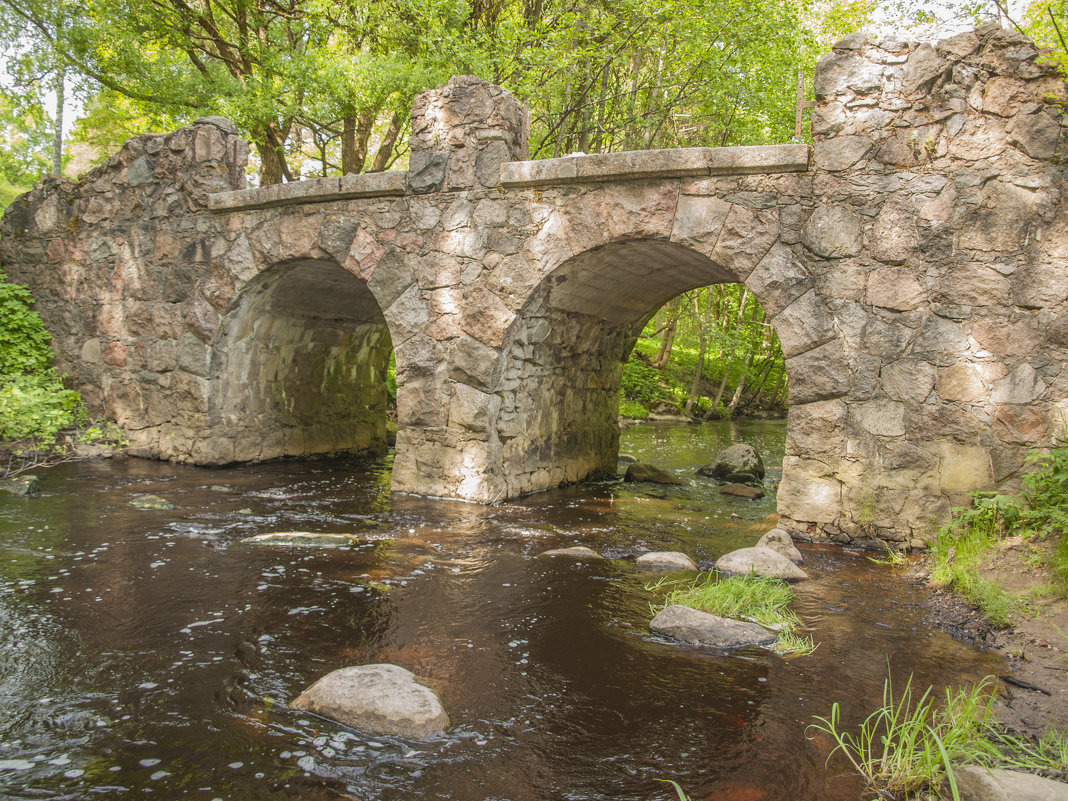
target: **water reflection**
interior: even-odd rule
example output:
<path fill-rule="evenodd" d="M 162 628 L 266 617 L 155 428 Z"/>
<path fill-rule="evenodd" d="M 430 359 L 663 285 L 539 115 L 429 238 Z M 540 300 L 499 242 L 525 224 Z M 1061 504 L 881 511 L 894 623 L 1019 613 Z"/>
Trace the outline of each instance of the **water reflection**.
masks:
<path fill-rule="evenodd" d="M 775 495 L 756 502 L 724 497 L 691 472 L 736 436 L 764 453 L 771 484 L 780 475 L 783 424 L 640 426 L 624 433 L 624 450 L 687 477 L 686 488 L 606 483 L 565 488 L 492 507 L 388 495 L 389 459 L 270 464 L 217 471 L 134 460 L 66 466 L 49 474 L 44 498 L 0 500 L 0 795 L 7 798 L 133 797 L 454 799 L 648 799 L 673 797 L 656 778 L 676 778 L 697 798 L 855 799 L 860 795 L 855 780 L 830 779 L 822 766 L 827 744 L 804 739 L 806 722 L 842 700 L 846 715 L 859 715 L 878 699 L 887 669 L 935 684 L 971 680 L 998 668 L 996 660 L 924 627 L 918 590 L 893 581 L 892 571 L 835 548 L 806 548 L 806 568 L 815 578 L 800 588 L 799 611 L 822 644 L 813 656 L 788 661 L 756 648 L 729 655 L 668 644 L 648 635 L 650 592 L 632 557 L 649 548 L 684 550 L 706 568 L 724 551 L 752 543 L 767 526 Z M 306 684 L 335 667 L 373 661 L 392 661 L 427 677 L 441 695 L 456 727 L 424 744 L 364 735 L 284 707 Z M 345 532 L 360 536 L 352 548 L 308 549 L 241 545 L 241 538 L 272 531 Z M 610 558 L 588 564 L 535 558 L 545 548 L 589 544 Z M 129 506 L 134 494 L 151 492 L 176 503 L 177 511 L 143 511 Z"/>

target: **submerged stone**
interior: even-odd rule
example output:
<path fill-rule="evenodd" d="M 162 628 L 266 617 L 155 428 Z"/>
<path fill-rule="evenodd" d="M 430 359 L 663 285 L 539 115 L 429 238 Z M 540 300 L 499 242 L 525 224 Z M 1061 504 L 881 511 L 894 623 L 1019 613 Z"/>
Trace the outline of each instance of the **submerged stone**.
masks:
<path fill-rule="evenodd" d="M 423 739 L 443 731 L 449 727 L 450 721 L 437 695 L 408 670 L 392 664 L 369 664 L 338 669 L 321 678 L 288 705 L 292 708 L 309 711 L 372 735 L 393 735 L 413 739 Z"/>
<path fill-rule="evenodd" d="M 546 557 L 566 557 L 580 559 L 605 559 L 602 555 L 593 549 L 583 546 L 573 546 L 571 547 L 548 550 L 539 554 L 539 556 Z"/>
<path fill-rule="evenodd" d="M 347 547 L 363 541 L 355 535 L 344 533 L 297 532 L 274 532 L 261 534 L 239 540 L 241 544 L 262 545 L 271 545 L 291 547 Z"/>
<path fill-rule="evenodd" d="M 38 478 L 32 475 L 22 475 L 10 479 L 0 480 L 0 492 L 4 492 L 13 495 L 26 497 L 39 494 L 40 486 Z"/>
<path fill-rule="evenodd" d="M 719 492 L 721 494 L 745 498 L 755 500 L 764 497 L 765 493 L 762 488 L 737 483 L 733 483 L 720 487 Z"/>
<path fill-rule="evenodd" d="M 143 510 L 173 510 L 179 508 L 179 506 L 160 496 L 152 494 L 143 494 L 137 496 L 130 501 L 130 505 Z"/>
<path fill-rule="evenodd" d="M 773 643 L 777 636 L 758 624 L 721 617 L 681 605 L 671 605 L 660 611 L 650 623 L 651 631 L 686 643 L 724 648 L 733 648 L 751 645 L 765 645 Z"/>
<path fill-rule="evenodd" d="M 667 471 L 645 463 L 637 462 L 630 465 L 625 474 L 624 481 L 631 482 L 647 482 L 671 485 L 684 485 L 686 482 Z"/>

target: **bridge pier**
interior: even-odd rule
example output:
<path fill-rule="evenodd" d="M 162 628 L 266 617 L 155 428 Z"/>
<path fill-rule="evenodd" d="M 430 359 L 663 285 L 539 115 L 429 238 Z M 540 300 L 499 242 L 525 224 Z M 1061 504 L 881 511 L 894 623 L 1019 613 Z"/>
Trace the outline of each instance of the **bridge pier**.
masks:
<path fill-rule="evenodd" d="M 383 424 L 382 364 L 391 343 L 396 355 L 399 423 L 393 489 L 488 503 L 614 470 L 618 438 L 616 400 L 622 364 L 643 322 L 666 300 L 697 285 L 742 281 L 762 304 L 783 345 L 791 387 L 787 448 L 778 500 L 781 522 L 796 533 L 844 542 L 922 538 L 973 490 L 1010 488 L 1020 479 L 1028 450 L 1057 442 L 1068 407 L 1068 206 L 1064 201 L 1065 84 L 1026 39 L 992 25 L 931 46 L 846 37 L 817 65 L 812 154 L 806 145 L 665 150 L 525 161 L 527 126 L 523 107 L 501 88 L 465 76 L 420 97 L 414 105 L 411 170 L 243 189 L 245 146 L 225 120 L 205 119 L 168 136 L 141 136 L 79 183 L 49 180 L 11 205 L 3 219 L 0 258 L 13 279 L 30 285 L 56 344 L 58 363 L 94 410 L 121 424 L 136 455 L 211 463 L 381 447 Z"/>

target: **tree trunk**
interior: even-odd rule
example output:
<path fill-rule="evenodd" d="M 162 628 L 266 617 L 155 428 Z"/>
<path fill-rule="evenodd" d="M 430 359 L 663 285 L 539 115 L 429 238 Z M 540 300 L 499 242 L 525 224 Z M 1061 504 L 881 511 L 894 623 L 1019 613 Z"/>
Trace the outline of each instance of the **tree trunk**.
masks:
<path fill-rule="evenodd" d="M 734 335 L 730 342 L 731 355 L 723 377 L 717 391 L 715 398 L 703 417 L 704 420 L 710 419 L 717 409 L 722 398 L 726 383 L 735 363 L 737 340 L 743 324 L 745 310 L 748 297 L 748 288 L 743 288 L 739 304 L 737 323 L 734 327 Z"/>
<path fill-rule="evenodd" d="M 395 113 L 392 118 L 388 129 L 377 152 L 371 172 L 381 172 L 386 170 L 390 163 L 394 147 L 401 129 L 401 119 L 400 115 Z"/>
<path fill-rule="evenodd" d="M 365 165 L 370 137 L 375 119 L 375 113 L 371 111 L 364 111 L 357 115 L 349 115 L 344 118 L 342 137 L 342 175 L 359 173 L 363 171 Z"/>
<path fill-rule="evenodd" d="M 293 180 L 285 157 L 284 146 L 285 139 L 276 121 L 272 121 L 262 128 L 252 130 L 254 144 L 260 159 L 259 182 L 261 186 L 281 183 L 284 178 L 289 181 Z"/>
<path fill-rule="evenodd" d="M 707 330 L 710 324 L 713 292 L 713 287 L 709 287 L 706 296 L 706 302 L 703 323 L 699 324 L 699 350 L 688 398 L 684 410 L 685 415 L 690 416 L 694 402 L 698 394 L 698 390 L 702 376 L 707 340 Z M 695 294 L 695 306 L 699 305 L 699 294 Z"/>
<path fill-rule="evenodd" d="M 66 64 L 61 64 L 57 69 L 54 88 L 56 96 L 56 108 L 53 137 L 52 160 L 52 174 L 59 177 L 62 173 L 63 151 L 63 135 Z"/>
<path fill-rule="evenodd" d="M 662 369 L 669 362 L 677 328 L 678 320 L 680 314 L 681 296 L 667 303 L 664 308 L 668 310 L 669 320 L 661 336 L 661 343 L 657 355 L 652 362 L 651 366 L 657 369 Z"/>

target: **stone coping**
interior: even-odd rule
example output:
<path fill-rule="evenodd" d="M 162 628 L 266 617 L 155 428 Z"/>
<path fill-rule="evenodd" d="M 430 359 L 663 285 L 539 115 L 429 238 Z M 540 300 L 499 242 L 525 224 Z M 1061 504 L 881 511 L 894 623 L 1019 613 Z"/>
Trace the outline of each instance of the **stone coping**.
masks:
<path fill-rule="evenodd" d="M 808 170 L 810 149 L 806 144 L 668 149 L 571 156 L 537 161 L 507 162 L 501 165 L 500 182 L 502 187 L 520 187 L 653 178 L 700 177 L 765 173 L 802 172 Z M 407 191 L 407 172 L 393 171 L 304 180 L 256 188 L 211 194 L 208 199 L 209 209 L 218 212 L 265 208 L 277 206 L 347 199 L 405 195 Z"/>
<path fill-rule="evenodd" d="M 717 148 L 682 148 L 567 156 L 553 159 L 504 163 L 501 168 L 501 186 L 531 186 L 648 178 L 698 177 L 763 173 L 802 172 L 808 169 L 810 147 L 806 144 L 725 147 Z"/>
<path fill-rule="evenodd" d="M 366 198 L 403 195 L 407 188 L 407 171 L 391 171 L 390 172 L 368 173 L 304 180 L 255 188 L 211 194 L 208 198 L 209 209 L 218 212 L 264 208 L 276 206 L 357 198 Z"/>

